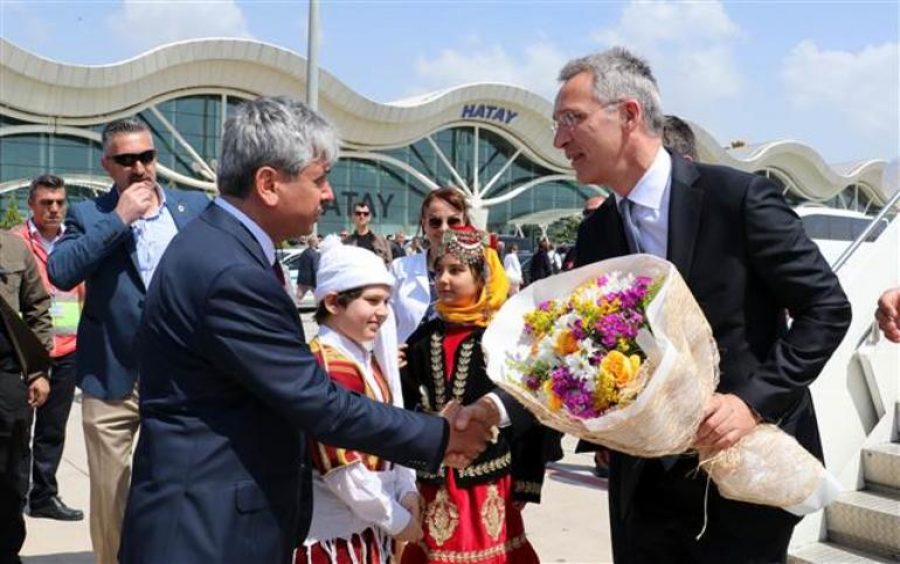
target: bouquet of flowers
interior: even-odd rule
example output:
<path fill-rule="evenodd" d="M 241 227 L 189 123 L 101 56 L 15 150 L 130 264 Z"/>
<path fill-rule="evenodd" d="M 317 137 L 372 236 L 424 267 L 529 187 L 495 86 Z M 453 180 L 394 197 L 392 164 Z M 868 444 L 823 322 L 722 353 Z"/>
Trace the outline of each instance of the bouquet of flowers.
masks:
<path fill-rule="evenodd" d="M 489 376 L 547 426 L 631 455 L 650 458 L 690 451 L 706 405 L 718 385 L 718 349 L 710 328 L 696 300 L 672 264 L 650 255 L 633 255 L 603 261 L 541 280 L 512 297 L 495 316 L 482 339 Z M 759 425 L 734 446 L 718 453 L 700 452 L 701 467 L 708 472 L 724 497 L 780 507 L 801 515 L 823 508 L 838 492 L 834 478 L 793 438 L 772 425 Z"/>
<path fill-rule="evenodd" d="M 614 271 L 586 281 L 567 297 L 545 301 L 525 315 L 525 331 L 532 342 L 526 358 L 509 359 L 509 366 L 521 374 L 520 381 L 555 413 L 563 409 L 576 418 L 586 419 L 599 417 L 609 410 L 632 403 L 644 386 L 648 373 L 647 356 L 637 342 L 638 333 L 650 330 L 646 318 L 646 307 L 656 294 L 660 281 L 647 276 L 635 276 Z"/>

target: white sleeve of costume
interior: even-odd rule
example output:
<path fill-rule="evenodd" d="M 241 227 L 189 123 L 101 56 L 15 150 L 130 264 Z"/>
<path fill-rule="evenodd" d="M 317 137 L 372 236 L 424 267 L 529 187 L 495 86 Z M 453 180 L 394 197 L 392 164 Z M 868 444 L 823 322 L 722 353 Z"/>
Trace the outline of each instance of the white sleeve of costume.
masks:
<path fill-rule="evenodd" d="M 364 467 L 359 461 L 330 471 L 323 477 L 325 484 L 339 498 L 361 519 L 376 525 L 391 535 L 396 535 L 408 525 L 412 515 L 385 489 L 384 485 L 377 475 Z"/>

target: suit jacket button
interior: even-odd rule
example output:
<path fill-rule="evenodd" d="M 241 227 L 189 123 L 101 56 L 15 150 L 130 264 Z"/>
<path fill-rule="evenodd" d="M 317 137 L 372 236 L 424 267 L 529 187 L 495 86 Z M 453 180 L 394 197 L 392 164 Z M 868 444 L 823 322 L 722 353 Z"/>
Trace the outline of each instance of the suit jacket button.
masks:
<path fill-rule="evenodd" d="M 140 300 L 139 300 L 137 304 L 139 309 L 143 309 L 144 305 L 144 300 L 142 299 Z"/>

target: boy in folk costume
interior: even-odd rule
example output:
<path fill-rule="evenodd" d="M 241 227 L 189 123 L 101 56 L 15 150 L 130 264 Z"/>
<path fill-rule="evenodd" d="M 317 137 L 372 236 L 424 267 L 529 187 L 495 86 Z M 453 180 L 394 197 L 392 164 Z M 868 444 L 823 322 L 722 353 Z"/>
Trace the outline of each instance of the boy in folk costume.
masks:
<path fill-rule="evenodd" d="M 482 564 L 538 563 L 538 557 L 525 536 L 521 510 L 528 501 L 539 502 L 544 470 L 541 449 L 542 427 L 536 425 L 522 437 L 514 437 L 510 428 L 500 431 L 496 441 L 466 469 L 453 472 L 442 466 L 438 474 L 419 474 L 419 488 L 425 503 L 422 541 L 407 546 L 402 557 L 403 564 L 431 562 L 462 562 Z M 434 266 L 436 287 L 439 298 L 436 308 L 439 317 L 419 327 L 408 341 L 407 365 L 402 373 L 407 408 L 419 407 L 429 411 L 441 411 L 453 399 L 466 406 L 496 388 L 486 373 L 481 338 L 490 319 L 506 299 L 509 287 L 503 266 L 494 249 L 486 247 L 486 234 L 467 226 L 446 232 L 436 255 Z"/>
<path fill-rule="evenodd" d="M 415 541 L 422 537 L 414 471 L 368 454 L 323 444 L 314 440 L 309 442 L 313 464 L 313 515 L 308 537 L 296 553 L 295 564 L 375 564 L 392 562 L 394 540 Z M 374 400 L 403 406 L 399 377 L 396 335 L 388 301 L 393 280 L 381 258 L 365 249 L 344 245 L 332 235 L 322 243 L 315 296 L 319 304 L 315 319 L 320 325 L 318 336 L 309 344 L 313 354 L 335 382 Z"/>

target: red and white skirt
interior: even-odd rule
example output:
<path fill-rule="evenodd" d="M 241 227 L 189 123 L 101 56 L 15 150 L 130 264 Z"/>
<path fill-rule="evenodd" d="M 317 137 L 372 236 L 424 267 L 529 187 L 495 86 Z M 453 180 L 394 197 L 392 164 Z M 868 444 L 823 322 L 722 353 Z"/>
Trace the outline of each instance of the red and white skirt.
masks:
<path fill-rule="evenodd" d="M 402 555 L 401 564 L 441 563 L 503 564 L 538 564 L 539 560 L 533 548 L 526 538 L 521 512 L 512 505 L 512 479 L 509 474 L 495 481 L 462 488 L 457 486 L 452 472 L 448 472 L 448 477 L 442 485 L 420 483 L 419 488 L 425 503 L 423 524 L 424 538 L 419 543 L 406 545 Z"/>

